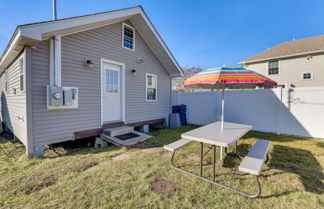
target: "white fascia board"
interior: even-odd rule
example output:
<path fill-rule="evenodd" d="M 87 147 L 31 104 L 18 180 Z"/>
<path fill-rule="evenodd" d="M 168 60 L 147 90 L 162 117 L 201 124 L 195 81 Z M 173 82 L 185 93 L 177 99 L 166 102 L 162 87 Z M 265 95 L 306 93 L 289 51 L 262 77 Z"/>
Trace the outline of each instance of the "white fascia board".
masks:
<path fill-rule="evenodd" d="M 133 8 L 127 9 L 120 11 L 116 11 L 94 15 L 80 17 L 62 20 L 60 20 L 53 22 L 48 22 L 28 25 L 19 27 L 15 36 L 8 49 L 0 62 L 0 67 L 3 62 L 17 44 L 20 38 L 24 37 L 35 40 L 40 41 L 48 39 L 50 37 L 43 37 L 44 34 L 53 32 L 84 25 L 93 24 L 98 22 L 111 20 L 123 18 L 132 16 L 138 14 L 140 14 L 155 36 L 160 44 L 176 67 L 179 73 L 171 75 L 176 77 L 183 76 L 183 72 L 175 59 L 157 32 L 145 13 L 140 6 Z M 59 35 L 66 35 L 64 34 L 56 34 Z"/>
<path fill-rule="evenodd" d="M 21 32 L 18 28 L 17 31 L 14 36 L 13 40 L 12 40 L 8 49 L 7 49 L 0 62 L 0 66 L 2 66 L 3 63 L 6 58 L 13 49 L 18 43 L 21 36 Z"/>
<path fill-rule="evenodd" d="M 55 31 L 64 30 L 64 29 L 76 27 L 84 25 L 91 24 L 103 21 L 106 21 L 110 19 L 116 19 L 125 17 L 135 15 L 141 12 L 142 11 L 138 8 L 133 8 L 125 10 L 106 13 L 75 18 L 46 23 L 42 23 L 35 25 L 33 25 L 21 26 L 21 34 L 22 36 L 38 40 L 43 40 L 42 37 L 43 34 Z"/>

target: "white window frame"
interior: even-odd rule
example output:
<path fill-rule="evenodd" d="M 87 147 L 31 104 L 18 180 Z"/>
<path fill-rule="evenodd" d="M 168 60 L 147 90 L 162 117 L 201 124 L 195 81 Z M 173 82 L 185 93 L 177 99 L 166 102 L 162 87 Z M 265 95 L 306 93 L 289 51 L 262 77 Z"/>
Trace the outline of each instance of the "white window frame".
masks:
<path fill-rule="evenodd" d="M 309 72 L 302 72 L 301 75 L 301 80 L 308 81 L 309 80 L 313 80 L 314 76 L 313 72 L 311 71 L 307 71 Z M 310 73 L 311 74 L 311 78 L 309 79 L 304 79 L 304 74 L 307 74 L 305 73 Z"/>
<path fill-rule="evenodd" d="M 158 93 L 158 84 L 157 84 L 158 82 L 157 75 L 148 73 L 146 73 L 145 78 L 145 101 L 148 102 L 155 102 L 157 101 Z M 148 76 L 156 77 L 155 78 L 156 82 L 154 83 L 156 83 L 155 87 L 156 91 L 155 91 L 156 93 L 155 100 L 148 100 L 147 96 L 147 92 L 148 88 L 154 88 L 149 86 L 148 85 Z"/>
<path fill-rule="evenodd" d="M 268 64 L 267 69 L 267 75 L 269 76 L 280 75 L 280 60 L 270 60 L 266 63 Z M 278 63 L 278 74 L 269 74 L 269 68 L 270 70 L 269 66 L 271 61 L 277 61 Z"/>
<path fill-rule="evenodd" d="M 21 68 L 19 76 L 19 89 L 21 93 L 24 93 L 26 90 L 26 86 L 25 71 L 25 61 L 23 57 L 19 60 L 19 64 L 23 66 L 20 66 Z M 21 76 L 23 76 L 23 90 L 21 90 Z M 22 61 L 22 65 L 21 63 Z"/>
<path fill-rule="evenodd" d="M 122 23 L 122 39 L 121 43 L 123 48 L 133 51 L 135 51 L 135 28 L 125 23 Z M 133 48 L 131 49 L 124 46 L 124 30 L 125 26 L 133 30 Z"/>

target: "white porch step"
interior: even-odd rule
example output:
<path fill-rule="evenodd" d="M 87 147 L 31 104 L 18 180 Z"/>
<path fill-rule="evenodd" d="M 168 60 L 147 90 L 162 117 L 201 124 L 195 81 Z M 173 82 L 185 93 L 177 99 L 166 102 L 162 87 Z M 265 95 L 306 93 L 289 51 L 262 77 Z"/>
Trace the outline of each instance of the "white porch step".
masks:
<path fill-rule="evenodd" d="M 116 136 L 124 134 L 131 132 L 135 131 L 134 130 L 134 127 L 128 126 L 120 126 L 120 127 L 105 129 L 104 132 L 106 134 L 109 136 Z"/>

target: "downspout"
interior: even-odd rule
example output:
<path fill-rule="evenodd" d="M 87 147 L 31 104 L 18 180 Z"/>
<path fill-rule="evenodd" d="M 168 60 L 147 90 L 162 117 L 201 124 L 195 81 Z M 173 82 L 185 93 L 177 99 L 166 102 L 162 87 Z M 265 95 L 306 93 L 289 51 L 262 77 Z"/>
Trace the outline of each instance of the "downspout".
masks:
<path fill-rule="evenodd" d="M 59 70 L 60 72 L 60 63 L 61 61 L 59 55 L 61 41 L 61 37 L 57 35 L 51 39 L 52 45 L 52 63 L 53 75 L 51 83 L 54 86 L 61 86 L 60 77 L 61 76 Z M 53 0 L 53 21 L 56 21 L 57 19 L 57 7 L 56 0 Z"/>

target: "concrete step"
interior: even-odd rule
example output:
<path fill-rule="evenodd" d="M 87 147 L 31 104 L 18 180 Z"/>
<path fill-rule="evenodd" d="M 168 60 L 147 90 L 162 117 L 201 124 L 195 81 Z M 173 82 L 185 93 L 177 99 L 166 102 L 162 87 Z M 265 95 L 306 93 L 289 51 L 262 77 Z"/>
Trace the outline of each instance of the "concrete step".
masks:
<path fill-rule="evenodd" d="M 110 136 L 105 133 L 99 135 L 101 139 L 113 144 L 117 146 L 128 146 L 133 145 L 139 142 L 144 141 L 150 138 L 151 138 L 151 136 L 144 134 L 140 132 L 134 131 L 131 132 L 134 133 L 138 135 L 139 136 L 126 140 L 122 140 L 114 136 Z M 126 133 L 131 133 L 129 132 L 128 132 Z"/>
<path fill-rule="evenodd" d="M 120 126 L 120 127 L 105 129 L 104 132 L 106 134 L 109 136 L 115 136 L 128 133 L 131 132 L 135 131 L 134 130 L 134 127 L 128 126 Z"/>

